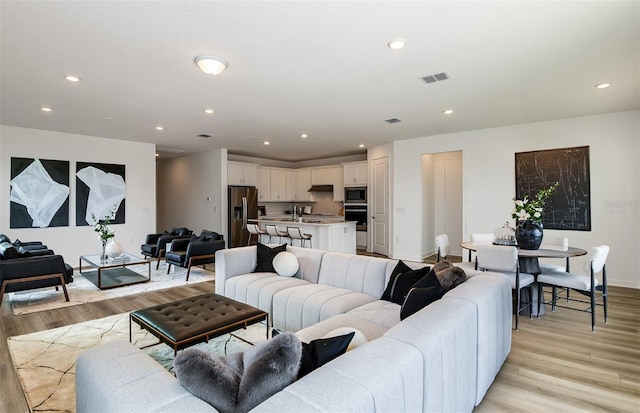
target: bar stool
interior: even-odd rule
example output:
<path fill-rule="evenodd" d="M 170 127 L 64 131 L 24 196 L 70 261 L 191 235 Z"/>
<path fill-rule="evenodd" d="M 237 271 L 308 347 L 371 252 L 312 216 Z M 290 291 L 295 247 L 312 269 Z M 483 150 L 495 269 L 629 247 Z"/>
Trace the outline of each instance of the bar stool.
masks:
<path fill-rule="evenodd" d="M 293 245 L 293 240 L 296 239 L 300 240 L 300 246 L 303 247 L 305 246 L 305 243 L 308 239 L 310 246 L 311 249 L 312 247 L 312 240 L 311 242 L 312 235 L 310 234 L 306 234 L 302 233 L 300 228 L 298 227 L 287 227 L 287 232 L 289 237 L 290 237 L 292 245 Z"/>
<path fill-rule="evenodd" d="M 287 232 L 278 230 L 275 224 L 266 224 L 265 227 L 266 231 L 269 236 L 269 243 L 271 243 L 272 237 L 276 236 L 279 237 L 279 242 L 282 243 L 282 237 L 287 237 L 288 239 L 288 234 Z"/>
<path fill-rule="evenodd" d="M 256 239 L 258 244 L 261 240 L 261 236 L 264 235 L 268 235 L 267 232 L 259 227 L 258 224 L 254 224 L 248 223 L 247 225 L 247 229 L 250 234 L 249 234 L 247 246 L 251 244 L 251 239 L 252 235 L 256 235 Z"/>

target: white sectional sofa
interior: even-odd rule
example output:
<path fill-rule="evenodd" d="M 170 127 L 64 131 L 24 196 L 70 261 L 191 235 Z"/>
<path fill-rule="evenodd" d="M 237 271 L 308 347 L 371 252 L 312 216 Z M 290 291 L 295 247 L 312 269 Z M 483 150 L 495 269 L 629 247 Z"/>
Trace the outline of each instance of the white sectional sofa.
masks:
<path fill-rule="evenodd" d="M 216 293 L 241 301 L 269 312 L 271 324 L 277 329 L 295 332 L 302 341 L 310 341 L 340 327 L 354 327 L 366 336 L 368 342 L 330 362 L 290 385 L 255 408 L 255 412 L 469 412 L 480 403 L 508 355 L 511 344 L 511 284 L 508 277 L 500 273 L 484 272 L 451 290 L 442 298 L 402 321 L 399 305 L 379 299 L 397 262 L 393 260 L 292 247 L 286 248 L 298 258 L 300 269 L 294 277 L 282 277 L 273 273 L 251 273 L 256 264 L 256 246 L 217 251 L 216 256 Z M 77 412 L 171 412 L 175 411 L 212 412 L 214 408 L 191 394 L 170 374 L 145 354 L 128 343 L 118 342 L 94 348 L 81 354 L 76 367 Z"/>

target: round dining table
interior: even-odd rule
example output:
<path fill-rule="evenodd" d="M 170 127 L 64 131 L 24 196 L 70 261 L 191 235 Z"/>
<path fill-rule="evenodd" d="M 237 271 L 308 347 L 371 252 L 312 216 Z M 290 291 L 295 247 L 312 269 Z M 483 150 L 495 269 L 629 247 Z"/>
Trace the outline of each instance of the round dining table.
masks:
<path fill-rule="evenodd" d="M 520 272 L 529 273 L 537 276 L 540 272 L 538 258 L 562 258 L 566 259 L 566 271 L 570 271 L 569 259 L 572 257 L 587 255 L 587 251 L 583 249 L 569 246 L 567 247 L 558 246 L 555 248 L 541 248 L 532 250 L 517 248 L 519 266 Z M 477 251 L 478 246 L 487 245 L 498 245 L 486 242 L 466 241 L 460 244 L 461 248 L 471 251 Z M 540 309 L 540 314 L 538 314 L 535 304 L 532 308 L 532 315 L 543 315 L 545 312 L 544 304 Z M 537 303 L 537 288 L 532 288 L 532 302 Z"/>

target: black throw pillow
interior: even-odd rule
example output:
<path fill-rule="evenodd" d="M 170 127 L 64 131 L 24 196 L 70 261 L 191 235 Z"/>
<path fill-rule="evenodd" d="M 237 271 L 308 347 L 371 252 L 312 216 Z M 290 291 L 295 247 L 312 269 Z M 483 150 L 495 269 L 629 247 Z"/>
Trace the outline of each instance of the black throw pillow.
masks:
<path fill-rule="evenodd" d="M 17 250 L 19 258 L 26 258 L 34 256 L 34 254 L 24 248 L 25 247 L 19 246 L 21 247 L 17 247 Z"/>
<path fill-rule="evenodd" d="M 400 316 L 402 320 L 441 298 L 445 293 L 434 271 L 432 269 L 431 271 L 415 283 L 408 293 L 402 305 Z"/>
<path fill-rule="evenodd" d="M 272 248 L 264 244 L 258 243 L 257 246 L 257 263 L 256 267 L 253 272 L 271 272 L 276 273 L 276 272 L 273 266 L 273 260 L 276 255 L 281 252 L 286 251 L 286 244 Z"/>
<path fill-rule="evenodd" d="M 430 271 L 430 267 L 427 266 L 416 270 L 411 270 L 398 274 L 393 283 L 390 290 L 391 297 L 390 301 L 397 304 L 402 305 L 409 291 L 414 285 L 419 280 L 425 276 Z"/>
<path fill-rule="evenodd" d="M 381 297 L 381 300 L 391 301 L 391 291 L 393 286 L 395 282 L 396 277 L 400 274 L 404 272 L 411 271 L 411 268 L 406 265 L 401 259 L 392 272 L 388 283 Z"/>
<path fill-rule="evenodd" d="M 309 343 L 302 343 L 302 353 L 300 367 L 298 374 L 299 379 L 316 369 L 346 352 L 349 345 L 355 334 L 355 331 L 347 334 L 334 337 L 318 339 L 314 340 Z"/>
<path fill-rule="evenodd" d="M 0 234 L 0 243 L 7 242 L 11 243 L 11 241 L 9 237 L 8 237 L 4 234 Z"/>
<path fill-rule="evenodd" d="M 18 250 L 10 243 L 6 241 L 1 243 L 0 244 L 0 258 L 5 259 L 13 259 L 18 258 Z"/>

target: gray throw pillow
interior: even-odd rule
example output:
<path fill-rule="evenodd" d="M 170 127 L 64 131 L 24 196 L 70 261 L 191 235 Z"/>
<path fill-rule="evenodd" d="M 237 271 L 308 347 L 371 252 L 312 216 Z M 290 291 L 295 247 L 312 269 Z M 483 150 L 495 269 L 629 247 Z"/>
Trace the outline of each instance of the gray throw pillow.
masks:
<path fill-rule="evenodd" d="M 225 357 L 216 356 L 197 349 L 188 349 L 177 355 L 174 361 L 176 376 L 183 386 L 196 396 L 210 404 L 222 413 L 233 412 L 247 412 L 294 381 L 298 372 L 302 349 L 299 339 L 293 333 L 283 333 L 272 339 L 256 345 L 244 352 L 235 353 Z"/>

